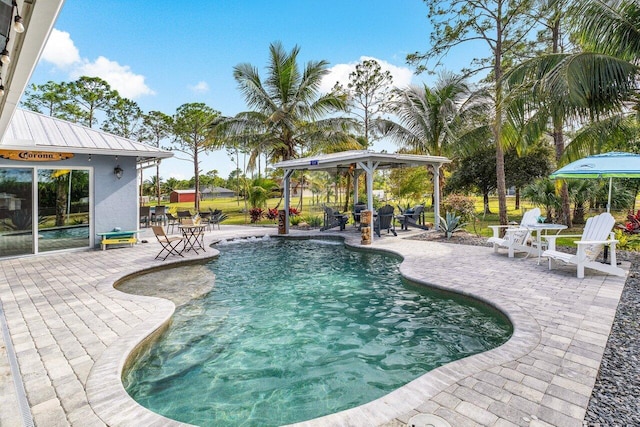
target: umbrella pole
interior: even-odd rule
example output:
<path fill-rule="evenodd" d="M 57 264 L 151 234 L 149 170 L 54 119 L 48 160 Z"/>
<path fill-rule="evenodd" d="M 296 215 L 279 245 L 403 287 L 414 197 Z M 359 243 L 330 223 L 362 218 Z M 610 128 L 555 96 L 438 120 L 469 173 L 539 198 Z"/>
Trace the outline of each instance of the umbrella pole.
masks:
<path fill-rule="evenodd" d="M 607 213 L 610 213 L 611 200 L 612 190 L 612 177 L 610 177 L 609 182 L 608 200 L 607 205 Z M 608 245 L 604 245 L 603 259 L 605 263 L 606 263 L 608 259 L 608 249 L 609 249 Z"/>
<path fill-rule="evenodd" d="M 612 192 L 612 177 L 610 177 L 609 182 L 608 200 L 607 207 L 607 212 L 610 213 L 611 200 Z"/>

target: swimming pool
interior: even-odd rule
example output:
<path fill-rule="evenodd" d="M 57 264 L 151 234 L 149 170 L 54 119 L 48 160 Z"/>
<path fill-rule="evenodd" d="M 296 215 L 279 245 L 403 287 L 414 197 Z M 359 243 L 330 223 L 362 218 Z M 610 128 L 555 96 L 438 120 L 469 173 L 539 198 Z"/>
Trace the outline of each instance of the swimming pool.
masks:
<path fill-rule="evenodd" d="M 347 250 L 342 244 L 326 241 L 290 241 L 274 239 L 256 243 L 244 243 L 220 247 L 221 256 L 209 264 L 216 276 L 214 289 L 204 297 L 177 308 L 172 325 L 154 345 L 131 365 L 124 376 L 125 387 L 132 397 L 145 407 L 174 419 L 199 425 L 242 425 L 271 426 L 306 420 L 363 404 L 384 395 L 442 364 L 496 347 L 506 341 L 512 333 L 511 325 L 502 315 L 484 306 L 404 282 L 398 273 L 399 259 L 387 255 Z"/>

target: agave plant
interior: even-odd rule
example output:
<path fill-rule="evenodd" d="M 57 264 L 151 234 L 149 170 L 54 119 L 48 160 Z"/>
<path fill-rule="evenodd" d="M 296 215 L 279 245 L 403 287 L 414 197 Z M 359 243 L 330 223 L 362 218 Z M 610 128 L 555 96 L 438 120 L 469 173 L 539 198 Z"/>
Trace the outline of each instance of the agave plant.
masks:
<path fill-rule="evenodd" d="M 467 225 L 467 223 L 461 223 L 461 216 L 456 216 L 454 213 L 447 211 L 445 217 L 439 217 L 441 226 L 446 235 L 447 239 L 451 238 L 452 234 L 457 231 L 463 230 L 463 227 Z"/>

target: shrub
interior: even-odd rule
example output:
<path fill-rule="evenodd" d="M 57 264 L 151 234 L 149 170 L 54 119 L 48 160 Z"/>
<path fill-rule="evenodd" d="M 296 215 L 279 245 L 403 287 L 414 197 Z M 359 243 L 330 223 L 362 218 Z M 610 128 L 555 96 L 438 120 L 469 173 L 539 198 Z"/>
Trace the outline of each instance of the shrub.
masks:
<path fill-rule="evenodd" d="M 269 208 L 265 214 L 266 218 L 273 221 L 273 220 L 277 220 L 278 216 L 278 209 L 276 208 Z"/>
<path fill-rule="evenodd" d="M 450 238 L 454 232 L 462 230 L 466 223 L 460 222 L 462 217 L 454 215 L 454 213 L 447 211 L 445 218 L 441 217 L 440 218 L 441 227 L 445 233 L 446 237 Z"/>
<path fill-rule="evenodd" d="M 627 215 L 627 222 L 624 226 L 624 231 L 630 234 L 636 234 L 640 233 L 640 210 L 635 214 L 636 215 L 632 214 Z"/>
<path fill-rule="evenodd" d="M 462 221 L 471 221 L 475 216 L 475 203 L 472 197 L 454 193 L 447 196 L 443 202 L 443 206 L 446 212 L 450 212 L 454 215 L 459 216 Z"/>
<path fill-rule="evenodd" d="M 323 218 L 320 216 L 310 216 L 306 218 L 306 222 L 312 227 L 321 227 L 323 223 Z"/>
<path fill-rule="evenodd" d="M 302 222 L 302 218 L 299 216 L 290 216 L 290 221 L 291 225 L 296 226 Z"/>
<path fill-rule="evenodd" d="M 255 223 L 260 221 L 265 215 L 264 209 L 256 207 L 251 209 L 250 208 L 249 212 L 251 219 L 251 223 Z"/>

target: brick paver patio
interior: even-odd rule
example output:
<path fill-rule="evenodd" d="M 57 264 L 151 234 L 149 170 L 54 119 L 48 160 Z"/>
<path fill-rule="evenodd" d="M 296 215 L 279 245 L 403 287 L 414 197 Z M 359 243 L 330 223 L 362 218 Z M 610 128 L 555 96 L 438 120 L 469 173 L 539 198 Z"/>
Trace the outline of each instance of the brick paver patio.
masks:
<path fill-rule="evenodd" d="M 504 311 L 514 325 L 514 335 L 506 344 L 494 350 L 445 365 L 426 374 L 394 392 L 368 404 L 316 420 L 299 423 L 305 426 L 402 426 L 418 413 L 435 414 L 455 426 L 581 426 L 625 280 L 588 271 L 585 279 L 576 279 L 574 267 L 548 271 L 546 264 L 537 265 L 537 258 L 511 259 L 488 248 L 403 239 L 409 233 L 400 231 L 398 236 L 379 239 L 370 247 L 395 252 L 405 257 L 400 270 L 409 279 L 480 298 Z M 115 426 L 180 425 L 138 406 L 125 392 L 119 376 L 130 352 L 153 331 L 160 330 L 173 313 L 174 304 L 166 300 L 125 294 L 112 288 L 114 283 L 131 273 L 182 261 L 174 256 L 163 262 L 152 259 L 161 247 L 148 236 L 149 243 L 129 248 L 58 253 L 0 261 L 0 297 L 34 422 L 39 426 Z M 4 411 L 5 403 L 16 401 L 7 371 L 5 348 L 0 345 L 0 373 L 1 425 L 16 423 L 18 411 Z M 215 239 L 276 233 L 274 229 L 226 226 L 206 234 L 207 244 Z M 346 237 L 348 245 L 359 246 L 359 236 L 354 233 L 327 233 Z M 192 261 L 216 255 L 215 248 L 203 254 L 186 256 Z"/>

